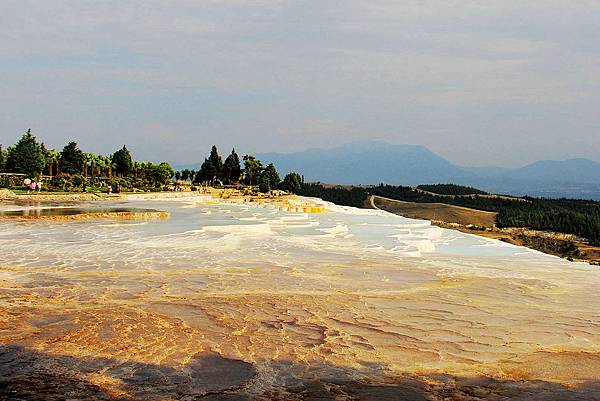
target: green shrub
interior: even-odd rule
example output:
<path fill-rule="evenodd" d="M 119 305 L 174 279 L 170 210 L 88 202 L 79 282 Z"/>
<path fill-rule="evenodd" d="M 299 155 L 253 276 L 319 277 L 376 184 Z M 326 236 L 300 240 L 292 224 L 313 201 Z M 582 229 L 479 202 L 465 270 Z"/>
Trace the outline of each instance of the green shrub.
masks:
<path fill-rule="evenodd" d="M 77 190 L 81 188 L 83 184 L 84 180 L 84 177 L 79 174 L 75 174 L 70 177 L 71 181 L 71 190 Z"/>
<path fill-rule="evenodd" d="M 63 191 L 67 191 L 71 190 L 72 186 L 71 177 L 69 174 L 64 173 L 60 173 L 52 178 L 50 185 Z"/>
<path fill-rule="evenodd" d="M 22 183 L 22 181 L 24 177 L 20 176 L 0 176 L 0 188 L 17 188 L 21 189 L 24 187 Z"/>

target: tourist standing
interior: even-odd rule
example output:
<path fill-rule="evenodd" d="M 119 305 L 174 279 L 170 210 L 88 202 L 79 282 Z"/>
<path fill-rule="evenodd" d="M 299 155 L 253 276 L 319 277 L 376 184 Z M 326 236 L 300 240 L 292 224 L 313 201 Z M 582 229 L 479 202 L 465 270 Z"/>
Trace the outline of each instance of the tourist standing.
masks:
<path fill-rule="evenodd" d="M 23 185 L 27 188 L 28 194 L 30 193 L 30 187 L 32 180 L 28 179 L 30 178 L 25 178 L 23 181 Z"/>

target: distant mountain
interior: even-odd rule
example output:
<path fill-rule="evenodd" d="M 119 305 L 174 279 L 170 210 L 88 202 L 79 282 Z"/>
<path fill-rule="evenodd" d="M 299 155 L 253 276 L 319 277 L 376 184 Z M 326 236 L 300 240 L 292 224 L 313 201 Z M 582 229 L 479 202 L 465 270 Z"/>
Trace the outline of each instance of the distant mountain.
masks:
<path fill-rule="evenodd" d="M 527 195 L 543 197 L 569 197 L 600 200 L 600 163 L 585 159 L 572 159 L 561 161 L 548 160 L 535 162 L 524 167 L 512 169 L 500 168 L 468 168 L 476 174 L 480 177 L 470 183 L 488 191 L 519 195 Z"/>
<path fill-rule="evenodd" d="M 444 182 L 476 178 L 476 174 L 461 167 L 456 166 L 423 146 L 413 145 L 392 145 L 384 142 L 360 141 L 329 149 L 311 149 L 296 153 L 285 154 L 277 153 L 260 154 L 256 156 L 265 163 L 273 162 L 282 173 L 297 171 L 304 175 L 306 181 L 317 181 L 340 184 L 371 184 L 383 182 L 393 184 L 415 185 L 419 184 Z"/>
<path fill-rule="evenodd" d="M 574 182 L 600 184 L 600 163 L 592 161 L 588 159 L 569 159 L 571 160 L 557 161 L 549 160 L 539 161 L 513 171 L 511 173 L 512 178 L 553 182 Z"/>
<path fill-rule="evenodd" d="M 339 184 L 374 184 L 383 183 L 403 185 L 412 185 L 434 183 L 453 183 L 474 186 L 490 192 L 535 196 L 587 198 L 600 199 L 600 163 L 585 159 L 574 159 L 562 161 L 540 161 L 521 168 L 471 167 L 462 167 L 453 164 L 423 146 L 413 145 L 394 145 L 379 141 L 360 141 L 329 149 L 311 149 L 300 152 L 287 154 L 277 153 L 258 154 L 257 157 L 265 163 L 273 162 L 281 173 L 296 171 L 305 176 L 305 180 Z"/>
<path fill-rule="evenodd" d="M 546 160 L 533 163 L 524 167 L 516 168 L 488 167 L 464 167 L 453 164 L 425 147 L 417 145 L 395 145 L 380 141 L 359 141 L 328 149 L 320 149 L 316 148 L 294 153 L 267 153 L 255 155 L 265 164 L 273 162 L 281 174 L 294 171 L 304 175 L 306 181 L 319 181 L 325 183 L 363 185 L 382 183 L 404 185 L 451 183 L 473 186 L 489 192 L 519 195 L 525 195 L 549 197 L 568 197 L 594 199 L 600 200 L 600 163 L 586 159 L 573 159 L 561 161 Z M 200 164 L 174 165 L 176 171 L 186 168 L 196 170 L 200 169 Z"/>

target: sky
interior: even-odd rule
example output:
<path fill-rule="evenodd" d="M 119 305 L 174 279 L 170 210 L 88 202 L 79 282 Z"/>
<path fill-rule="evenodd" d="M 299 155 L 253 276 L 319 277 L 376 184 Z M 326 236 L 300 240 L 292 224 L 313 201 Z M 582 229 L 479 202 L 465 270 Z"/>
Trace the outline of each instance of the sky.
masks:
<path fill-rule="evenodd" d="M 298 1 L 272 0 L 104 0 L 0 0 L 0 143 L 11 144 L 28 128 L 50 147 L 61 148 L 69 140 L 76 140 L 84 150 L 110 154 L 125 143 L 137 159 L 185 164 L 204 160 L 213 142 L 226 154 L 234 145 L 240 153 L 291 152 L 367 139 L 422 145 L 460 165 L 517 167 L 541 159 L 589 158 L 600 162 L 600 1 L 512 1 L 312 0 Z"/>

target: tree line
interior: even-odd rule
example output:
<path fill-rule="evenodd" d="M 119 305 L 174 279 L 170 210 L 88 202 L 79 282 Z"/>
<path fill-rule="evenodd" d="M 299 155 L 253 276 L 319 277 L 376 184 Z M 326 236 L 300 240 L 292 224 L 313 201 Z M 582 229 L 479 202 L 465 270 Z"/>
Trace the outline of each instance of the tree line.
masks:
<path fill-rule="evenodd" d="M 0 172 L 19 173 L 33 179 L 44 175 L 50 177 L 51 184 L 62 189 L 79 189 L 91 186 L 97 185 L 101 182 L 128 187 L 157 187 L 168 182 L 173 174 L 173 170 L 167 162 L 156 164 L 149 162 L 141 162 L 133 159 L 129 150 L 124 146 L 111 154 L 105 155 L 82 151 L 76 142 L 72 141 L 66 144 L 60 152 L 53 149 L 47 149 L 44 143 L 38 141 L 31 131 L 27 130 L 17 143 L 4 150 L 0 147 Z M 15 182 L 6 182 L 12 178 L 4 177 L 3 186 L 15 186 Z"/>
<path fill-rule="evenodd" d="M 100 185 L 110 185 L 131 189 L 157 190 L 174 179 L 190 180 L 194 184 L 214 185 L 219 184 L 258 186 L 260 192 L 268 192 L 274 189 L 283 189 L 291 193 L 321 198 L 342 205 L 362 207 L 370 194 L 409 202 L 439 202 L 481 210 L 497 212 L 496 223 L 498 227 L 526 227 L 538 230 L 547 230 L 571 234 L 586 238 L 595 244 L 600 244 L 600 202 L 588 200 L 534 198 L 530 197 L 516 198 L 480 196 L 485 193 L 474 188 L 457 186 L 452 184 L 422 185 L 415 189 L 404 186 L 381 185 L 366 187 L 328 187 L 318 184 L 304 184 L 299 173 L 288 173 L 282 181 L 273 163 L 264 166 L 262 162 L 252 155 L 245 155 L 241 161 L 234 148 L 223 161 L 214 145 L 198 171 L 186 170 L 175 172 L 167 162 L 157 163 L 135 161 L 126 145 L 109 155 L 83 152 L 75 141 L 68 142 L 60 152 L 47 148 L 28 130 L 16 144 L 4 150 L 0 144 L 0 172 L 19 173 L 34 179 L 42 175 L 50 176 L 51 186 L 63 190 L 93 190 Z M 20 187 L 19 177 L 4 175 L 0 177 L 0 187 Z M 447 195 L 470 195 L 437 197 L 435 193 Z"/>
<path fill-rule="evenodd" d="M 266 193 L 274 189 L 284 189 L 290 192 L 298 192 L 301 180 L 297 173 L 288 173 L 282 181 L 273 163 L 264 166 L 262 162 L 251 155 L 245 155 L 241 161 L 234 148 L 223 162 L 215 144 L 198 171 L 186 169 L 175 172 L 167 162 L 157 163 L 135 161 L 125 145 L 111 154 L 107 155 L 83 152 L 76 142 L 72 141 L 65 145 L 60 152 L 53 149 L 49 149 L 32 134 L 30 129 L 26 131 L 17 143 L 4 150 L 0 144 L 0 173 L 17 173 L 35 179 L 43 175 L 50 177 L 50 186 L 65 190 L 83 190 L 106 185 L 131 189 L 135 188 L 153 190 L 170 183 L 172 179 L 190 181 L 194 184 L 213 185 L 217 184 L 258 186 L 261 191 Z M 20 187 L 19 177 L 3 175 L 0 179 L 0 187 Z"/>
<path fill-rule="evenodd" d="M 422 203 L 434 203 L 438 202 L 480 210 L 497 212 L 496 223 L 497 227 L 525 227 L 537 230 L 557 232 L 576 235 L 585 238 L 595 245 L 600 245 L 600 202 L 591 200 L 561 199 L 554 199 L 527 197 L 520 198 L 492 197 L 476 195 L 467 196 L 442 197 L 418 191 L 410 187 L 402 186 L 382 185 L 367 187 L 326 187 L 320 184 L 303 184 L 297 193 L 306 196 L 318 197 L 342 205 L 358 207 L 364 207 L 368 197 L 374 195 L 404 201 Z"/>
<path fill-rule="evenodd" d="M 465 186 L 453 184 L 424 184 L 416 186 L 416 188 L 421 190 L 430 192 L 435 194 L 444 195 L 459 195 L 457 196 L 473 195 L 477 194 L 482 195 L 487 194 L 486 192 L 469 186 Z"/>
<path fill-rule="evenodd" d="M 588 200 L 532 198 L 527 197 L 525 202 L 518 202 L 510 207 L 503 207 L 498 209 L 497 222 L 498 227 L 527 227 L 538 230 L 548 230 L 576 235 L 587 239 L 596 245 L 600 245 L 600 202 Z"/>
<path fill-rule="evenodd" d="M 237 185 L 241 184 L 249 186 L 258 186 L 259 190 L 264 193 L 268 192 L 274 189 L 282 189 L 294 194 L 299 191 L 301 184 L 301 178 L 299 174 L 294 172 L 288 173 L 282 181 L 280 176 L 273 163 L 265 165 L 253 155 L 244 155 L 241 162 L 240 159 L 234 148 L 224 161 L 218 152 L 216 145 L 213 145 L 209 155 L 204 161 L 198 171 L 187 169 L 175 172 L 174 176 L 176 180 L 190 180 L 193 184 L 214 185 Z M 243 169 L 241 164 L 243 161 Z"/>

